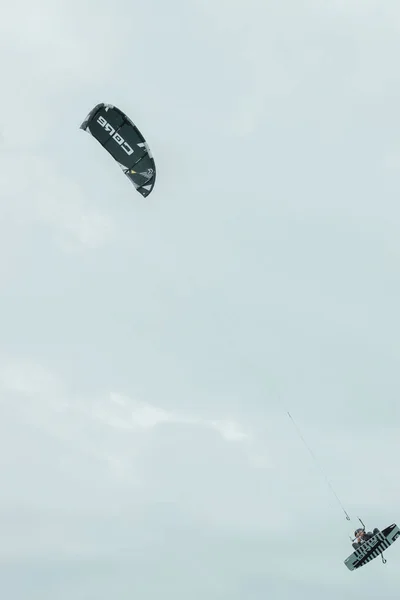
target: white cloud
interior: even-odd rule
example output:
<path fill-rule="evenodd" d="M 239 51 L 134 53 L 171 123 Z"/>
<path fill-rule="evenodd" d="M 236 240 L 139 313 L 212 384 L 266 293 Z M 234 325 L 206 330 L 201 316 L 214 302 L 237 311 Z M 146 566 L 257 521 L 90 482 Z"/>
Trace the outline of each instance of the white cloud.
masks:
<path fill-rule="evenodd" d="M 236 442 L 248 439 L 248 434 L 244 433 L 238 424 L 233 422 L 227 421 L 214 421 L 216 422 L 211 422 L 211 426 L 217 431 L 218 431 L 223 438 L 228 441 L 232 441 Z"/>
<path fill-rule="evenodd" d="M 57 379 L 51 372 L 39 365 L 28 362 L 24 363 L 4 360 L 0 366 L 0 384 L 4 391 L 16 392 L 25 396 L 32 396 L 43 393 L 48 394 L 52 394 L 59 391 L 59 384 Z"/>
<path fill-rule="evenodd" d="M 177 413 L 113 392 L 107 397 L 82 398 L 80 394 L 76 397 L 70 393 L 57 376 L 40 365 L 3 359 L 0 369 L 0 389 L 4 395 L 3 406 L 7 406 L 26 422 L 41 428 L 49 434 L 102 460 L 116 473 L 123 474 L 138 456 L 138 449 L 144 438 L 132 436 L 130 452 L 126 453 L 125 441 L 119 442 L 119 431 L 129 434 L 154 432 L 159 425 L 180 425 L 192 428 L 214 431 L 224 440 L 230 442 L 240 442 L 248 439 L 248 435 L 244 434 L 239 424 L 229 421 L 206 419 Z M 110 444 L 101 444 L 97 449 L 96 440 L 101 431 L 109 438 Z"/>
<path fill-rule="evenodd" d="M 6 229 L 12 228 L 15 236 L 27 231 L 36 222 L 43 225 L 54 235 L 57 242 L 66 250 L 78 250 L 82 247 L 92 249 L 101 246 L 113 239 L 115 234 L 112 219 L 100 211 L 93 201 L 88 198 L 81 185 L 60 172 L 58 163 L 53 160 L 23 152 L 19 156 L 14 152 L 3 160 L 4 171 L 0 181 L 0 191 L 5 202 L 2 212 L 4 216 L 2 227 Z M 8 240 L 3 240 L 3 251 L 7 252 L 4 244 Z"/>

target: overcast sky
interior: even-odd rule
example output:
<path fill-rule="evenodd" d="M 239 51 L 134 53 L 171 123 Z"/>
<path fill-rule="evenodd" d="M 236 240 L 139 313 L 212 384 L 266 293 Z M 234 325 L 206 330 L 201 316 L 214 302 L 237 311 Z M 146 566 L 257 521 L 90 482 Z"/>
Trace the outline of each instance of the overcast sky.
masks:
<path fill-rule="evenodd" d="M 400 582 L 400 544 L 388 549 L 386 567 L 378 560 L 351 574 L 342 562 L 352 551 L 349 538 L 360 515 L 370 529 L 399 522 L 400 199 L 400 138 L 399 105 L 400 5 L 398 0 L 65 0 L 3 0 L 0 24 L 1 105 L 0 116 L 0 596 L 8 600 L 304 600 L 396 599 Z M 78 126 L 98 102 L 111 102 L 128 113 L 146 136 L 159 169 L 151 197 L 143 199 L 100 145 Z M 349 524 L 285 412 L 290 410 L 354 522 Z"/>

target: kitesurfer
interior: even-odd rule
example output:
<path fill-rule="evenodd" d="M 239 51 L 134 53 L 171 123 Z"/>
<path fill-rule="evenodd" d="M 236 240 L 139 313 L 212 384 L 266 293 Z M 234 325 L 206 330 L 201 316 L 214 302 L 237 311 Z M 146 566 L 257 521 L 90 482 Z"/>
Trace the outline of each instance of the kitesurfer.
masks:
<path fill-rule="evenodd" d="M 354 549 L 358 549 L 364 542 L 370 539 L 375 535 L 379 533 L 379 529 L 378 528 L 374 528 L 373 532 L 366 532 L 364 529 L 360 528 L 354 532 L 355 540 L 352 544 L 352 545 Z"/>

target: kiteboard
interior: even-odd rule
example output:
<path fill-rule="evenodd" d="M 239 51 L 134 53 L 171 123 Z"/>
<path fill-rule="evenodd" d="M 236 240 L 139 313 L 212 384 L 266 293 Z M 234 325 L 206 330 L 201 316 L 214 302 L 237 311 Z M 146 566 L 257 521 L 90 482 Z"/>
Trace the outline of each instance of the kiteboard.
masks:
<path fill-rule="evenodd" d="M 400 529 L 396 524 L 392 524 L 381 531 L 368 540 L 362 543 L 360 547 L 355 550 L 344 562 L 344 563 L 350 571 L 357 569 L 366 564 L 384 552 L 400 535 Z"/>

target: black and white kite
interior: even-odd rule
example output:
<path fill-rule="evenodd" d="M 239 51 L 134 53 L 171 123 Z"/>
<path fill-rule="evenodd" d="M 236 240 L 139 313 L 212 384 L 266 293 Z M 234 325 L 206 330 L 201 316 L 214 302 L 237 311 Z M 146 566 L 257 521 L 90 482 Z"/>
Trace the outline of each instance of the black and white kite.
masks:
<path fill-rule="evenodd" d="M 155 183 L 156 171 L 155 163 L 148 145 L 145 139 L 133 122 L 119 109 L 113 105 L 101 103 L 92 109 L 80 127 L 92 135 L 109 153 L 119 165 L 139 193 L 146 198 L 152 191 Z"/>

